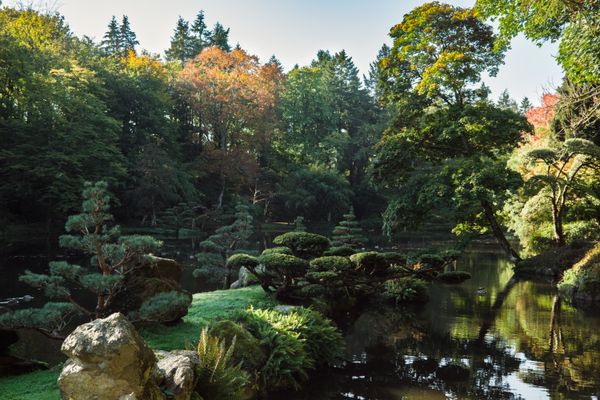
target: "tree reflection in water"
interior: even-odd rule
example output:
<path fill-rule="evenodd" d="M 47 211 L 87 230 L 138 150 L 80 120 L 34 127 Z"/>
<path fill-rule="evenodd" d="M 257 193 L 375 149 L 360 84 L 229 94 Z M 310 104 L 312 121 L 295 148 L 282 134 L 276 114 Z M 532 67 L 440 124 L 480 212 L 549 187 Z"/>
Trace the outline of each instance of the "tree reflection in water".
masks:
<path fill-rule="evenodd" d="M 589 399 L 600 394 L 600 316 L 582 312 L 561 301 L 550 283 L 519 281 L 512 278 L 511 266 L 497 253 L 472 250 L 460 261 L 457 268 L 471 273 L 474 278 L 458 286 L 434 285 L 431 289 L 432 300 L 423 308 L 368 310 L 351 321 L 346 330 L 349 362 L 321 376 L 313 377 L 307 391 L 281 396 L 286 399 L 351 399 L 380 400 L 417 399 Z M 447 379 L 440 366 L 462 364 L 468 368 L 468 375 L 462 379 Z M 485 297 L 476 292 L 479 287 L 487 288 Z"/>

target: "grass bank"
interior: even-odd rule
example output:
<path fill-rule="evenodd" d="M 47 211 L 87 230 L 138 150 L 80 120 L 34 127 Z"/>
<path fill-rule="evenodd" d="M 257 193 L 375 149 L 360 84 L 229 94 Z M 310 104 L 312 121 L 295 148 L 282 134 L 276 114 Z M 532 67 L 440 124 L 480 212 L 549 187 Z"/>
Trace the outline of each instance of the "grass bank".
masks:
<path fill-rule="evenodd" d="M 140 330 L 141 335 L 152 348 L 158 350 L 167 350 L 182 349 L 188 346 L 194 346 L 198 338 L 201 328 L 220 318 L 228 318 L 238 311 L 246 309 L 251 305 L 257 308 L 265 308 L 274 306 L 278 303 L 258 286 L 233 290 L 222 290 L 195 294 L 187 316 L 179 324 L 167 327 L 163 326 L 146 328 Z M 60 372 L 60 367 L 51 370 L 34 372 L 29 374 L 0 378 L 0 397 L 4 400 L 58 400 L 60 396 L 56 381 Z"/>

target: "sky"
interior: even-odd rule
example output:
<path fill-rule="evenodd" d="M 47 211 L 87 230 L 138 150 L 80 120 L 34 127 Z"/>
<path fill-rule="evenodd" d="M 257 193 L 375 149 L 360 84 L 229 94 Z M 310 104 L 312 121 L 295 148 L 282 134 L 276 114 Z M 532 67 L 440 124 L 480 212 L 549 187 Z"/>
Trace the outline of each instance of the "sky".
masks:
<path fill-rule="evenodd" d="M 100 42 L 111 16 L 127 15 L 142 47 L 152 53 L 163 55 L 168 46 L 179 16 L 192 21 L 199 10 L 204 10 L 207 24 L 211 27 L 217 20 L 230 29 L 230 41 L 233 46 L 238 43 L 249 53 L 257 55 L 264 62 L 274 54 L 288 71 L 295 65 L 307 65 L 314 57 L 319 49 L 326 49 L 334 52 L 345 49 L 362 73 L 367 73 L 369 66 L 383 43 L 392 44 L 388 34 L 391 27 L 401 21 L 404 14 L 426 1 L 420 0 L 168 0 L 32 0 L 35 5 L 43 4 L 62 13 L 76 35 L 86 35 Z M 513 40 L 512 49 L 506 54 L 505 63 L 495 78 L 484 77 L 484 81 L 492 89 L 492 95 L 496 98 L 505 88 L 517 102 L 526 96 L 537 105 L 542 94 L 553 91 L 562 81 L 562 72 L 555 59 L 557 44 L 547 44 L 540 48 L 520 36 Z M 449 4 L 465 7 L 473 6 L 475 0 L 445 0 Z M 3 5 L 13 5 L 19 2 L 7 0 Z"/>

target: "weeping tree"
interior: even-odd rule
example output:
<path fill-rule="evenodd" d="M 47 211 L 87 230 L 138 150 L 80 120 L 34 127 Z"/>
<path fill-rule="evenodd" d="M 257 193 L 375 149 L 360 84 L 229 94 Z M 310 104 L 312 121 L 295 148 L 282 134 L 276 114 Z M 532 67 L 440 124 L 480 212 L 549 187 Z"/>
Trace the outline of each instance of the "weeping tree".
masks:
<path fill-rule="evenodd" d="M 119 226 L 112 225 L 113 217 L 110 213 L 110 197 L 106 182 L 101 181 L 94 183 L 86 183 L 83 193 L 82 213 L 68 217 L 65 227 L 68 234 L 60 236 L 59 243 L 62 248 L 76 250 L 90 256 L 89 267 L 74 264 L 64 261 L 49 262 L 49 272 L 43 274 L 26 271 L 19 280 L 41 291 L 50 301 L 41 308 L 19 310 L 2 315 L 0 325 L 11 328 L 32 328 L 52 336 L 59 336 L 61 332 L 68 324 L 71 318 L 78 314 L 91 319 L 103 317 L 113 311 L 113 303 L 117 294 L 124 289 L 123 279 L 125 275 L 133 272 L 144 264 L 146 256 L 157 249 L 162 243 L 149 236 L 121 236 Z M 82 291 L 92 295 L 95 300 L 91 305 Z M 177 303 L 180 299 L 171 299 Z"/>
<path fill-rule="evenodd" d="M 557 246 L 564 246 L 566 242 L 563 225 L 567 210 L 568 200 L 577 195 L 585 195 L 588 190 L 584 177 L 588 175 L 596 175 L 600 170 L 600 147 L 585 139 L 569 139 L 553 148 L 540 148 L 532 150 L 526 154 L 526 161 L 532 175 L 527 183 L 545 194 L 541 199 L 546 198 L 550 200 L 552 216 L 554 239 Z"/>

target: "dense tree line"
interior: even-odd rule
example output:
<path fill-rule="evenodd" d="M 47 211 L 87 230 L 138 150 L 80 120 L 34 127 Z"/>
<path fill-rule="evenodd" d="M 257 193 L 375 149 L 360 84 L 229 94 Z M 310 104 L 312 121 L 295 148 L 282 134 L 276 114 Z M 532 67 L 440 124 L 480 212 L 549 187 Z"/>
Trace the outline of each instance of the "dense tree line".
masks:
<path fill-rule="evenodd" d="M 118 200 L 115 215 L 123 223 L 197 228 L 204 217 L 249 202 L 257 222 L 303 218 L 308 222 L 337 221 L 352 208 L 360 218 L 383 215 L 383 229 L 389 234 L 401 229 L 414 229 L 427 222 L 451 223 L 456 234 L 492 234 L 514 261 L 521 256 L 507 235 L 514 232 L 530 248 L 565 244 L 577 238 L 597 238 L 599 230 L 598 148 L 599 142 L 598 3 L 593 0 L 577 2 L 504 0 L 497 2 L 480 0 L 472 10 L 434 2 L 416 7 L 390 30 L 391 43 L 382 47 L 367 76 L 363 78 L 348 53 L 320 50 L 310 64 L 284 71 L 276 56 L 265 62 L 229 42 L 229 29 L 217 22 L 210 30 L 201 11 L 192 22 L 179 17 L 164 59 L 141 50 L 129 17 L 112 18 L 100 43 L 73 35 L 61 15 L 6 8 L 0 9 L 0 184 L 1 218 L 8 223 L 46 222 L 49 226 L 60 226 L 78 204 L 83 181 L 105 180 Z M 543 134 L 525 119 L 532 106 L 526 98 L 519 106 L 505 91 L 496 102 L 480 78 L 497 73 L 512 37 L 520 32 L 537 42 L 560 40 L 559 61 L 566 74 L 552 119 Z M 483 18 L 499 19 L 498 34 Z M 540 246 L 527 244 L 530 237 L 535 237 Z"/>

